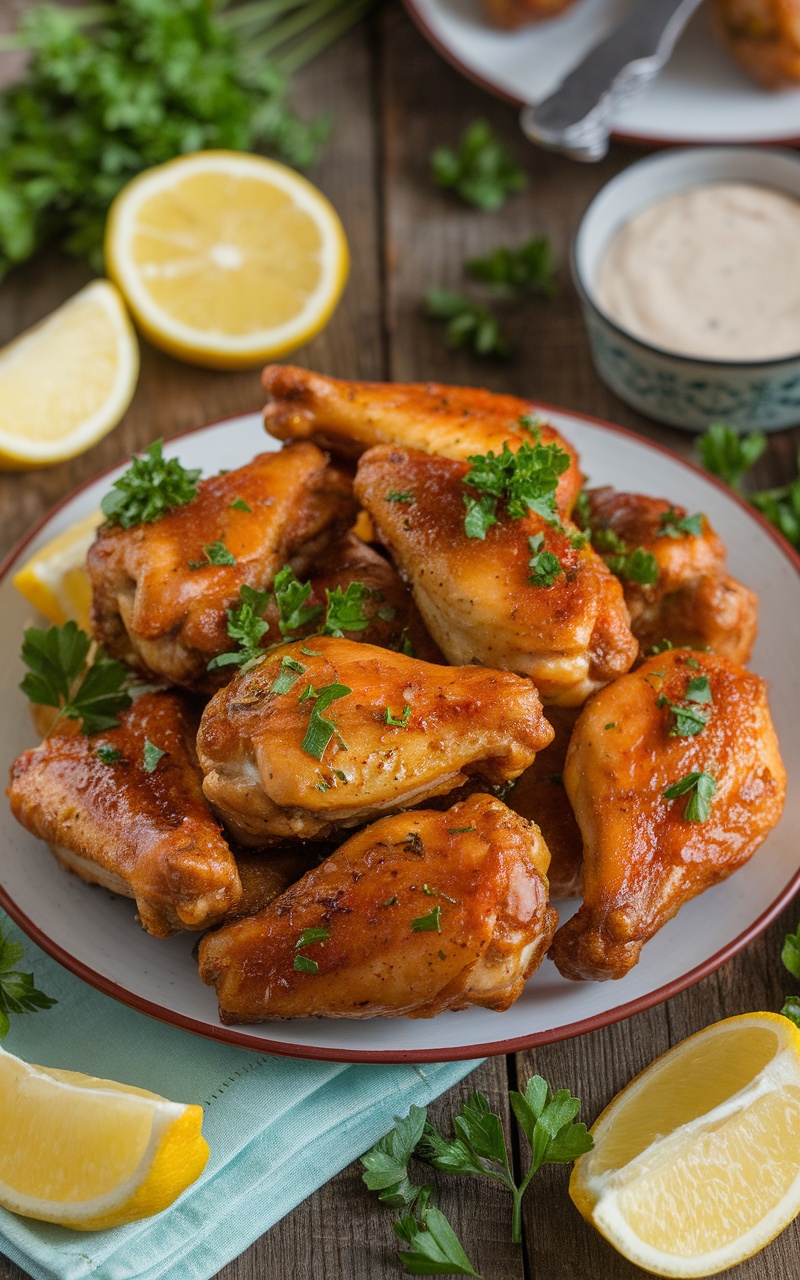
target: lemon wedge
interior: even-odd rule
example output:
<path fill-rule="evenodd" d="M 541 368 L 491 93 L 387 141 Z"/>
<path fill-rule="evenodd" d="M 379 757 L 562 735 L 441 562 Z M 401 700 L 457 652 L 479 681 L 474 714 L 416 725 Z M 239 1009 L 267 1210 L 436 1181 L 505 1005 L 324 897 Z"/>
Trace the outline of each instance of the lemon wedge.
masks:
<path fill-rule="evenodd" d="M 575 1162 L 569 1193 L 581 1213 L 629 1260 L 658 1276 L 705 1277 L 736 1265 L 769 1243 L 800 1211 L 800 1031 L 783 1016 L 761 1012 L 723 1020 L 682 1042 L 647 1068 L 612 1101 L 593 1126 L 594 1149 Z"/>
<path fill-rule="evenodd" d="M 132 399 L 138 375 L 139 357 L 136 337 L 120 294 L 113 284 L 106 280 L 92 282 L 37 325 L 0 350 L 0 469 L 17 470 L 51 465 L 85 451 L 118 424 Z"/>
<path fill-rule="evenodd" d="M 313 185 L 290 168 L 261 157 L 226 151 L 207 151 L 180 157 L 142 173 L 119 192 L 109 212 L 105 246 L 107 269 L 120 288 L 141 331 L 157 346 L 186 361 L 217 368 L 247 368 L 286 354 L 309 340 L 328 322 L 345 285 L 349 262 L 346 238 L 335 209 Z"/>
<path fill-rule="evenodd" d="M 94 540 L 97 529 L 104 517 L 98 509 L 49 541 L 31 556 L 14 575 L 13 583 L 23 596 L 52 624 L 61 625 L 72 619 L 85 630 L 89 630 L 90 620 L 91 587 L 86 568 L 86 558 L 89 547 Z"/>
<path fill-rule="evenodd" d="M 201 1173 L 208 1159 L 208 1146 L 201 1133 L 202 1107 L 171 1102 L 148 1091 L 74 1072 L 30 1065 L 0 1048 L 0 1204 L 18 1214 L 81 1230 L 106 1229 L 153 1215 L 168 1207 Z"/>

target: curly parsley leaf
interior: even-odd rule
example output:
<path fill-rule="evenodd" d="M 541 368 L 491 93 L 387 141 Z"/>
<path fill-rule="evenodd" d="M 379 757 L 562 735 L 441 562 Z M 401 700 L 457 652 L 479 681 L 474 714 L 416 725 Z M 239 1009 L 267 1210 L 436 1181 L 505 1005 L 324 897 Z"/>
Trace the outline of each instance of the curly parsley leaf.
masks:
<path fill-rule="evenodd" d="M 550 551 L 543 549 L 544 537 L 542 532 L 528 539 L 531 556 L 528 567 L 532 570 L 528 580 L 532 586 L 549 588 L 553 586 L 558 576 L 564 572 L 563 567 L 557 555 Z"/>
<path fill-rule="evenodd" d="M 346 631 L 353 632 L 362 631 L 370 625 L 371 618 L 364 610 L 365 603 L 374 597 L 375 593 L 361 582 L 351 581 L 343 592 L 339 587 L 332 591 L 326 589 L 327 605 L 324 622 L 318 634 L 336 637 L 342 637 Z"/>
<path fill-rule="evenodd" d="M 240 648 L 236 651 L 219 654 L 208 663 L 208 671 L 231 665 L 245 666 L 263 657 L 261 641 L 269 628 L 262 616 L 267 606 L 270 596 L 270 591 L 260 591 L 244 583 L 240 589 L 240 605 L 227 610 L 227 631 L 230 638 L 238 642 Z"/>
<path fill-rule="evenodd" d="M 495 211 L 502 207 L 508 194 L 522 191 L 527 185 L 526 175 L 486 122 L 479 120 L 472 123 L 463 135 L 457 148 L 441 147 L 435 149 L 431 156 L 431 167 L 434 180 L 441 187 L 454 190 L 464 201 L 486 211 Z"/>
<path fill-rule="evenodd" d="M 497 511 L 500 501 L 504 502 L 508 515 L 513 519 L 524 517 L 531 511 L 543 517 L 550 525 L 560 524 L 556 506 L 556 494 L 559 478 L 570 466 L 570 456 L 556 443 L 545 445 L 537 438 L 533 443 L 525 441 L 513 452 L 505 441 L 500 455 L 490 451 L 486 454 L 468 456 L 470 470 L 464 478 L 464 484 L 480 492 L 479 499 L 468 493 L 463 496 L 466 506 L 465 531 L 469 537 L 484 538 L 489 527 L 498 522 Z"/>
<path fill-rule="evenodd" d="M 130 675 L 122 663 L 98 651 L 87 668 L 87 661 L 91 645 L 90 637 L 72 621 L 61 627 L 52 626 L 47 631 L 31 627 L 24 632 L 21 656 L 28 670 L 19 687 L 32 702 L 58 708 L 60 715 L 68 719 L 81 720 L 81 731 L 88 735 L 115 727 L 120 713 L 132 704 L 126 685 Z"/>
<path fill-rule="evenodd" d="M 321 715 L 333 702 L 351 694 L 353 689 L 338 683 L 333 683 L 315 691 L 310 685 L 301 697 L 301 701 L 312 701 L 312 705 L 309 725 L 302 743 L 302 748 L 320 761 L 328 745 L 336 730 L 334 723 Z"/>
<path fill-rule="evenodd" d="M 717 782 L 711 774 L 704 772 L 691 772 L 675 783 L 663 790 L 662 795 L 668 799 L 677 799 L 689 793 L 690 797 L 685 810 L 684 816 L 687 821 L 704 822 L 710 818 L 712 801 L 717 789 Z"/>
<path fill-rule="evenodd" d="M 0 1039 L 4 1038 L 10 1028 L 10 1015 L 20 1014 L 47 1010 L 58 1002 L 54 999 L 49 997 L 36 988 L 33 974 L 20 972 L 16 967 L 24 958 L 24 946 L 20 943 L 6 939 L 0 928 Z"/>
<path fill-rule="evenodd" d="M 551 243 L 545 236 L 537 236 L 516 249 L 498 245 L 487 257 L 468 260 L 466 264 L 467 273 L 488 285 L 500 296 L 516 292 L 537 292 L 553 298 L 558 292 L 555 280 L 555 262 Z"/>
<path fill-rule="evenodd" d="M 163 455 L 163 441 L 159 439 L 149 446 L 141 456 L 133 457 L 128 468 L 113 484 L 111 490 L 101 501 L 101 509 L 108 522 L 130 528 L 137 524 L 153 522 L 171 510 L 191 502 L 197 495 L 201 469 L 185 469 L 177 459 L 166 459 Z"/>
<path fill-rule="evenodd" d="M 510 354 L 510 347 L 504 335 L 498 318 L 491 309 L 480 303 L 472 301 L 453 291 L 432 288 L 427 292 L 425 302 L 426 313 L 433 318 L 446 321 L 445 333 L 447 344 L 451 349 L 467 347 L 480 357 L 495 357 L 506 360 Z"/>

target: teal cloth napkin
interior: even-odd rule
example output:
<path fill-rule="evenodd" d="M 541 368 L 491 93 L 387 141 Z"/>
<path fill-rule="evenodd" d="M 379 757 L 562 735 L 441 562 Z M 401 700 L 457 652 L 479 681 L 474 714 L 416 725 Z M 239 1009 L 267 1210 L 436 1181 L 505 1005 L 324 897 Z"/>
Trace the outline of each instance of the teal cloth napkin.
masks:
<path fill-rule="evenodd" d="M 37 985 L 59 1003 L 47 1012 L 15 1017 L 2 1047 L 28 1061 L 80 1071 L 146 1088 L 177 1101 L 203 1104 L 203 1131 L 212 1153 L 202 1176 L 164 1213 L 127 1226 L 100 1232 L 77 1232 L 19 1217 L 0 1208 L 0 1250 L 38 1280 L 208 1280 L 295 1206 L 372 1145 L 411 1104 L 424 1105 L 468 1074 L 478 1062 L 387 1066 L 332 1064 L 280 1058 L 213 1042 L 150 1019 L 97 992 L 45 955 L 0 912 L 0 925 L 8 937 L 25 942 L 25 971 L 34 970 Z"/>

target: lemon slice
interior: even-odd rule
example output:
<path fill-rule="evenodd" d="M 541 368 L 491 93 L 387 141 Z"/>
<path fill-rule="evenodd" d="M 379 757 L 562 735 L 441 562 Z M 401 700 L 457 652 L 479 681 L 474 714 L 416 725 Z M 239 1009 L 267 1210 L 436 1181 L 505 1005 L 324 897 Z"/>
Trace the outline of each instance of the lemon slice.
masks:
<path fill-rule="evenodd" d="M 329 320 L 346 282 L 349 258 L 345 234 L 334 208 L 312 184 L 288 167 L 257 156 L 225 151 L 208 151 L 180 157 L 142 173 L 122 189 L 112 205 L 107 226 L 105 250 L 108 272 L 119 286 L 142 332 L 157 346 L 192 363 L 221 368 L 249 367 L 288 353 L 314 336 Z"/>
<path fill-rule="evenodd" d="M 0 1048 L 0 1204 L 18 1214 L 82 1230 L 97 1230 L 120 1225 L 158 1213 L 169 1205 L 200 1175 L 208 1159 L 208 1146 L 201 1134 L 202 1107 L 171 1102 L 148 1091 L 78 1073 L 30 1065 Z"/>
<path fill-rule="evenodd" d="M 85 451 L 117 425 L 131 401 L 138 376 L 139 358 L 137 340 L 119 292 L 109 281 L 95 281 L 80 291 L 48 317 L 0 350 L 0 469 L 15 470 L 50 465 Z"/>
<path fill-rule="evenodd" d="M 784 1017 L 766 1012 L 726 1019 L 689 1038 L 658 1059 L 615 1098 L 592 1127 L 595 1148 L 575 1162 L 569 1193 L 582 1214 L 629 1260 L 660 1276 L 705 1277 L 736 1265 L 766 1245 L 800 1212 L 800 1031 Z"/>
<path fill-rule="evenodd" d="M 86 558 L 89 547 L 94 540 L 97 528 L 105 517 L 97 510 L 52 539 L 30 557 L 13 577 L 14 586 L 51 624 L 62 625 L 72 618 L 85 630 L 89 630 L 89 614 L 92 591 L 86 568 Z"/>

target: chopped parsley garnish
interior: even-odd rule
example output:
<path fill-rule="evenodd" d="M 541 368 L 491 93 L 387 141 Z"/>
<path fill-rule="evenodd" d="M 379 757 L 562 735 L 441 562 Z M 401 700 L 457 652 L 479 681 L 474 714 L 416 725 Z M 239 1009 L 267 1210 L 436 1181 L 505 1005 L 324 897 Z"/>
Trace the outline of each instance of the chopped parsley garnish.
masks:
<path fill-rule="evenodd" d="M 527 184 L 526 175 L 487 122 L 477 119 L 467 129 L 460 139 L 457 149 L 441 146 L 436 148 L 431 155 L 432 174 L 438 186 L 452 189 L 466 202 L 486 211 L 496 211 L 504 204 L 507 194 L 523 190 Z"/>
<path fill-rule="evenodd" d="M 430 896 L 438 896 L 438 889 L 429 887 L 426 882 L 423 886 L 423 891 L 425 895 Z"/>
<path fill-rule="evenodd" d="M 87 661 L 91 645 L 90 637 L 71 620 L 61 627 L 53 626 L 46 630 L 31 627 L 24 632 L 21 656 L 28 670 L 19 687 L 33 703 L 58 708 L 60 717 L 81 721 L 81 731 L 88 735 L 116 727 L 119 713 L 131 706 L 131 699 L 126 686 L 130 674 L 123 664 L 98 650 L 88 667 Z"/>
<path fill-rule="evenodd" d="M 654 585 L 658 580 L 658 569 L 656 560 L 654 555 L 640 547 L 630 551 L 622 538 L 614 530 L 602 528 L 592 530 L 591 539 L 595 548 L 603 557 L 610 571 L 616 576 L 624 580 L 642 585 Z"/>
<path fill-rule="evenodd" d="M 548 550 L 543 549 L 544 535 L 541 531 L 528 539 L 531 556 L 528 567 L 532 570 L 527 582 L 536 587 L 552 587 L 558 577 L 564 570 L 556 554 Z"/>
<path fill-rule="evenodd" d="M 104 764 L 109 765 L 116 763 L 122 759 L 122 752 L 108 745 L 102 745 L 96 749 L 94 753 Z"/>
<path fill-rule="evenodd" d="M 238 510 L 243 512 L 252 513 L 252 509 L 244 499 L 238 496 L 234 501 L 229 504 L 230 509 Z"/>
<path fill-rule="evenodd" d="M 398 903 L 398 899 L 397 895 L 393 895 L 381 905 L 386 908 L 396 905 Z"/>
<path fill-rule="evenodd" d="M 101 509 L 107 521 L 127 529 L 137 524 L 155 521 L 173 509 L 191 502 L 197 495 L 201 469 L 185 469 L 177 459 L 164 459 L 163 454 L 163 440 L 159 439 L 149 446 L 141 456 L 132 458 L 129 467 L 113 484 L 112 489 L 101 501 Z"/>
<path fill-rule="evenodd" d="M 288 656 L 284 656 L 281 660 L 280 670 L 278 675 L 268 691 L 273 694 L 285 694 L 293 687 L 300 675 L 306 673 L 306 668 L 300 663 Z"/>
<path fill-rule="evenodd" d="M 293 967 L 295 971 L 314 975 L 319 973 L 319 966 L 317 962 L 303 955 L 298 954 L 294 956 Z"/>
<path fill-rule="evenodd" d="M 143 750 L 143 768 L 146 773 L 151 774 L 155 771 L 160 761 L 166 753 L 146 737 Z"/>
<path fill-rule="evenodd" d="M 662 537 L 666 536 L 676 539 L 686 536 L 702 537 L 703 517 L 701 513 L 690 516 L 678 517 L 677 512 L 671 506 L 668 511 L 663 513 L 660 517 L 660 528 L 657 536 Z"/>
<path fill-rule="evenodd" d="M 510 355 L 510 349 L 497 316 L 489 307 L 464 297 L 458 293 L 437 288 L 428 289 L 425 300 L 426 313 L 431 317 L 445 321 L 445 336 L 447 344 L 452 350 L 468 346 L 478 356 L 505 359 Z"/>
<path fill-rule="evenodd" d="M 685 701 L 694 705 L 675 704 L 662 695 L 657 700 L 656 705 L 660 707 L 667 706 L 675 719 L 669 731 L 670 737 L 685 737 L 697 735 L 704 729 L 710 717 L 710 709 L 704 709 L 702 704 L 709 704 L 713 701 L 710 686 L 707 676 L 696 676 L 689 681 L 684 697 Z"/>
<path fill-rule="evenodd" d="M 313 650 L 305 646 L 301 646 L 301 651 L 304 655 L 309 656 L 321 656 L 322 651 Z"/>
<path fill-rule="evenodd" d="M 411 929 L 416 932 L 431 931 L 435 931 L 441 934 L 441 908 L 438 904 L 427 915 L 411 920 Z"/>
<path fill-rule="evenodd" d="M 554 297 L 557 291 L 554 275 L 555 267 L 552 245 L 546 237 L 538 235 L 516 249 L 498 245 L 487 257 L 467 260 L 466 267 L 468 274 L 489 285 L 498 296 L 519 292 L 539 292 L 548 297 Z"/>
<path fill-rule="evenodd" d="M 474 827 L 470 825 L 465 827 L 457 828 L 448 828 L 448 834 L 455 834 L 468 833 L 473 831 Z"/>
<path fill-rule="evenodd" d="M 479 497 L 465 492 L 464 499 L 467 510 L 465 518 L 465 531 L 469 537 L 484 539 L 489 528 L 498 522 L 497 506 L 502 500 L 511 519 L 523 518 L 531 510 L 553 525 L 560 524 L 555 499 L 559 478 L 570 466 L 570 456 L 556 443 L 545 445 L 536 438 L 532 444 L 524 441 L 515 453 L 505 441 L 500 455 L 490 451 L 484 455 L 473 455 L 467 458 L 471 469 L 464 478 L 464 484 L 478 491 Z"/>
<path fill-rule="evenodd" d="M 244 667 L 264 656 L 260 641 L 269 629 L 262 616 L 267 606 L 270 594 L 268 591 L 260 591 L 244 583 L 240 589 L 240 605 L 227 611 L 227 630 L 229 637 L 239 643 L 239 650 L 218 655 L 208 663 L 208 670 L 212 670 L 232 664 Z"/>
<path fill-rule="evenodd" d="M 610 722 L 603 727 L 607 731 L 616 728 L 616 722 Z"/>
<path fill-rule="evenodd" d="M 333 683 L 315 692 L 310 684 L 301 696 L 301 701 L 313 699 L 314 703 L 311 709 L 309 725 L 302 743 L 302 748 L 320 761 L 336 730 L 334 724 L 323 717 L 322 713 L 334 702 L 352 693 L 352 689 L 339 683 Z"/>
<path fill-rule="evenodd" d="M 684 816 L 687 821 L 704 822 L 710 817 L 712 800 L 717 790 L 717 783 L 713 776 L 706 772 L 691 772 L 675 783 L 665 789 L 661 794 L 668 799 L 677 799 L 687 794 L 691 795 L 685 810 Z"/>
<path fill-rule="evenodd" d="M 655 656 L 659 655 L 674 648 L 672 643 L 668 638 L 664 638 L 652 646 L 650 650 L 650 655 Z"/>
<path fill-rule="evenodd" d="M 385 495 L 385 500 L 390 503 L 412 504 L 415 500 L 415 493 L 412 491 L 398 491 L 391 488 Z"/>
<path fill-rule="evenodd" d="M 189 562 L 189 569 L 196 570 L 211 565 L 218 567 L 236 565 L 236 558 L 226 547 L 222 541 L 218 541 L 212 544 L 203 546 L 204 561 Z"/>
<path fill-rule="evenodd" d="M 304 930 L 298 939 L 295 944 L 295 949 L 301 949 L 315 943 L 325 943 L 331 936 L 330 931 L 323 927 L 311 927 Z"/>
<path fill-rule="evenodd" d="M 322 605 L 310 605 L 306 603 L 312 591 L 311 582 L 301 583 L 295 575 L 290 565 L 286 564 L 274 578 L 273 590 L 279 614 L 279 627 L 282 635 L 286 635 L 315 621 L 325 612 Z"/>
<path fill-rule="evenodd" d="M 402 715 L 398 717 L 394 717 L 389 707 L 385 707 L 385 722 L 389 725 L 396 727 L 408 728 L 409 718 L 411 714 L 411 706 L 405 705 Z"/>
<path fill-rule="evenodd" d="M 694 669 L 699 670 L 700 665 L 695 658 L 690 656 L 685 659 L 685 665 Z"/>
<path fill-rule="evenodd" d="M 345 631 L 355 632 L 365 630 L 369 625 L 371 620 L 364 609 L 364 604 L 374 596 L 373 591 L 360 582 L 351 581 L 343 592 L 339 587 L 332 590 L 326 590 L 327 606 L 324 624 L 320 629 L 319 634 L 342 638 Z"/>

